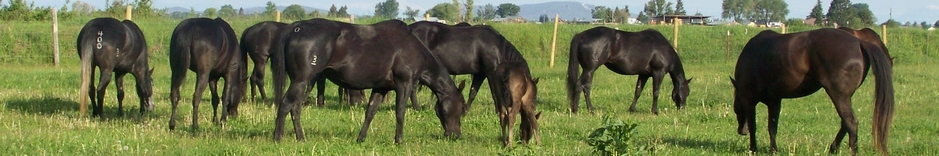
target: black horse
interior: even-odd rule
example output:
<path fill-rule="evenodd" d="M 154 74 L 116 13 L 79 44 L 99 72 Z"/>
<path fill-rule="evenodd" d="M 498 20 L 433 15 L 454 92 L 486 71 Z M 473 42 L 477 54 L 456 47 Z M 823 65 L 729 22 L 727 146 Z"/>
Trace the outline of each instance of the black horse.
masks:
<path fill-rule="evenodd" d="M 271 21 L 264 21 L 247 28 L 243 33 L 240 44 L 240 48 L 245 51 L 254 63 L 254 69 L 250 77 L 251 95 L 251 99 L 255 99 L 257 94 L 256 93 L 260 94 L 262 99 L 267 99 L 264 88 L 264 74 L 266 65 L 269 58 L 270 51 L 272 51 L 280 28 L 287 27 L 286 23 Z M 364 100 L 364 91 L 360 90 L 351 90 L 340 88 L 339 95 L 346 95 L 342 99 L 351 103 L 358 103 Z M 321 88 L 325 87 L 325 80 L 320 80 L 316 82 L 320 91 L 317 95 L 317 103 L 320 107 L 324 105 L 324 96 Z"/>
<path fill-rule="evenodd" d="M 256 92 L 260 94 L 262 99 L 267 99 L 264 88 L 264 79 L 265 69 L 269 55 L 275 41 L 279 29 L 286 26 L 286 23 L 271 21 L 265 21 L 256 24 L 244 30 L 240 42 L 240 48 L 247 53 L 250 58 L 254 63 L 254 68 L 250 77 L 251 97 L 252 100 L 256 98 Z"/>
<path fill-rule="evenodd" d="M 393 89 L 396 93 L 396 128 L 395 143 L 401 143 L 407 99 L 418 82 L 428 86 L 435 94 L 438 100 L 436 104 L 436 112 L 444 130 L 444 135 L 451 138 L 460 138 L 460 121 L 464 100 L 443 66 L 409 31 L 407 26 L 403 21 L 394 20 L 381 22 L 371 25 L 358 25 L 321 19 L 313 19 L 293 23 L 281 32 L 276 52 L 272 54 L 272 68 L 274 72 L 275 96 L 279 103 L 273 140 L 281 140 L 286 114 L 291 113 L 297 139 L 303 141 L 304 137 L 300 123 L 300 108 L 296 105 L 306 100 L 309 86 L 316 77 L 326 77 L 340 86 L 351 89 L 372 89 L 372 93 L 358 141 L 364 141 L 371 122 L 384 95 Z M 288 75 L 291 81 L 285 97 L 281 93 Z"/>
<path fill-rule="evenodd" d="M 76 45 L 81 62 L 82 77 L 80 91 L 80 97 L 88 96 L 92 100 L 93 116 L 98 116 L 102 114 L 105 93 L 113 72 L 117 89 L 118 114 L 123 116 L 123 109 L 122 102 L 124 98 L 123 77 L 128 73 L 133 74 L 136 80 L 136 87 L 137 95 L 140 100 L 140 112 L 152 111 L 154 107 L 153 103 L 152 92 L 153 81 L 151 76 L 154 69 L 149 67 L 148 60 L 147 44 L 143 33 L 135 23 L 129 20 L 119 21 L 113 18 L 97 18 L 88 22 L 79 33 Z M 100 81 L 95 91 L 91 91 L 94 84 L 91 80 L 94 76 L 94 66 L 100 70 Z M 87 100 L 81 99 L 81 112 L 84 113 L 87 108 Z"/>
<path fill-rule="evenodd" d="M 421 21 L 410 24 L 411 32 L 436 56 L 451 75 L 466 74 L 472 74 L 472 81 L 468 100 L 463 111 L 469 111 L 469 110 L 482 82 L 488 77 L 492 76 L 498 65 L 504 62 L 514 62 L 527 63 L 515 46 L 503 37 L 500 33 L 490 26 L 469 26 L 469 24 L 463 23 L 457 26 L 451 26 L 436 22 Z"/>
<path fill-rule="evenodd" d="M 223 125 L 227 119 L 227 115 L 237 115 L 237 109 L 246 89 L 247 73 L 247 55 L 240 50 L 236 35 L 229 24 L 221 18 L 212 19 L 206 18 L 192 18 L 180 22 L 175 29 L 171 38 L 169 59 L 172 72 L 171 99 L 173 111 L 169 123 L 169 128 L 174 130 L 176 125 L 177 107 L 180 96 L 179 89 L 186 78 L 187 69 L 195 72 L 197 77 L 196 86 L 192 101 L 193 108 L 192 119 L 192 129 L 198 129 L 198 112 L 203 93 L 207 85 L 211 90 L 213 110 L 213 121 Z M 220 78 L 225 78 L 224 89 L 222 93 L 222 99 L 218 98 L 217 83 Z M 222 105 L 221 122 L 217 121 L 218 107 L 221 100 Z"/>
<path fill-rule="evenodd" d="M 571 112 L 577 113 L 579 102 L 579 94 L 583 92 L 588 109 L 593 113 L 593 108 L 590 97 L 593 74 L 601 65 L 605 65 L 610 70 L 623 75 L 638 75 L 634 97 L 629 110 L 635 112 L 635 106 L 643 88 L 649 77 L 653 77 L 653 96 L 652 113 L 658 114 L 657 102 L 659 95 L 659 90 L 665 74 L 670 74 L 673 84 L 672 99 L 680 110 L 685 106 L 689 92 L 688 84 L 692 79 L 685 79 L 682 63 L 678 55 L 665 37 L 657 31 L 650 29 L 638 32 L 626 32 L 604 27 L 596 27 L 577 34 L 571 40 L 567 85 L 571 106 Z M 578 79 L 578 65 L 585 69 Z"/>
<path fill-rule="evenodd" d="M 533 137 L 536 144 L 540 144 L 540 138 L 537 121 L 541 113 L 536 111 L 537 93 L 537 89 L 538 78 L 532 79 L 528 64 L 521 62 L 504 62 L 498 66 L 494 76 L 490 78 L 490 83 L 493 88 L 491 89 L 496 98 L 495 106 L 501 122 L 503 145 L 510 148 L 513 142 L 514 128 L 516 117 L 520 112 L 522 118 L 520 132 L 523 142 L 528 143 Z"/>
<path fill-rule="evenodd" d="M 849 145 L 853 156 L 857 150 L 857 133 L 858 123 L 852 108 L 851 98 L 866 77 L 868 69 L 873 66 L 875 78 L 875 104 L 873 122 L 874 145 L 880 152 L 887 153 L 887 134 L 892 120 L 894 103 L 894 92 L 892 84 L 892 66 L 885 52 L 881 52 L 881 48 L 869 42 L 863 41 L 844 31 L 828 28 L 790 34 L 779 34 L 768 30 L 759 33 L 748 42 L 739 56 L 735 71 L 736 80 L 731 79 L 735 89 L 734 110 L 737 115 L 738 134 L 750 136 L 750 151 L 756 151 L 756 134 L 755 107 L 760 101 L 767 105 L 769 122 L 768 129 L 770 136 L 770 152 L 777 152 L 776 135 L 781 102 L 782 98 L 795 98 L 811 95 L 823 87 L 833 102 L 838 114 L 841 118 L 841 127 L 829 149 L 831 153 L 836 153 L 845 134 L 849 135 Z"/>

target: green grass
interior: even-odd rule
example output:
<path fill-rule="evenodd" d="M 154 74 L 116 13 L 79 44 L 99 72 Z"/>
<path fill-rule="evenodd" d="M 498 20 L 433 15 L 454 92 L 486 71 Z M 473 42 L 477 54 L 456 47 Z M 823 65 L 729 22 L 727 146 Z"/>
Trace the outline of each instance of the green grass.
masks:
<path fill-rule="evenodd" d="M 166 56 L 170 33 L 178 21 L 139 22 L 151 45 L 151 64 L 156 68 L 154 88 L 157 109 L 148 115 L 140 117 L 136 111 L 139 107 L 131 78 L 127 78 L 125 116 L 117 116 L 113 81 L 106 96 L 105 113 L 102 118 L 80 117 L 77 106 L 79 77 L 78 62 L 74 55 L 74 32 L 82 23 L 68 25 L 70 32 L 63 29 L 63 46 L 62 67 L 53 67 L 50 60 L 14 59 L 0 64 L 0 111 L 0 155 L 44 155 L 48 154 L 89 155 L 240 155 L 266 154 L 315 155 L 502 155 L 590 155 L 593 149 L 585 141 L 590 132 L 601 125 L 602 116 L 606 113 L 626 122 L 639 124 L 632 141 L 637 145 L 651 147 L 645 152 L 660 155 L 743 155 L 747 152 L 748 137 L 737 135 L 735 115 L 732 110 L 733 89 L 727 77 L 732 75 L 736 55 L 747 39 L 761 29 L 738 27 L 681 27 L 693 37 L 681 37 L 680 49 L 688 77 L 693 78 L 687 110 L 676 110 L 669 97 L 672 87 L 669 78 L 663 84 L 658 117 L 651 114 L 651 86 L 647 85 L 638 105 L 639 112 L 628 112 L 636 77 L 618 75 L 607 70 L 599 70 L 595 77 L 593 96 L 597 114 L 570 114 L 565 87 L 567 51 L 572 34 L 594 26 L 568 25 L 560 28 L 556 67 L 548 67 L 551 26 L 530 24 L 512 25 L 495 24 L 496 28 L 521 49 L 531 65 L 534 77 L 541 77 L 538 109 L 543 112 L 540 122 L 542 145 L 521 145 L 508 149 L 501 148 L 500 131 L 487 85 L 483 86 L 470 113 L 462 121 L 463 138 L 456 140 L 444 139 L 439 123 L 430 107 L 435 98 L 426 89 L 418 95 L 425 110 L 407 112 L 403 144 L 394 145 L 394 112 L 390 101 L 381 105 L 365 143 L 354 142 L 364 117 L 364 109 L 360 106 L 348 106 L 336 104 L 335 84 L 327 87 L 327 108 L 303 107 L 302 119 L 306 140 L 297 142 L 289 124 L 283 142 L 272 142 L 273 122 L 276 110 L 266 103 L 252 102 L 241 104 L 241 116 L 230 120 L 224 129 L 211 123 L 211 108 L 208 95 L 204 96 L 200 111 L 200 130 L 191 130 L 191 98 L 195 80 L 192 73 L 183 87 L 177 131 L 169 131 L 167 126 L 170 113 L 169 89 L 170 73 Z M 899 29 L 890 33 L 898 38 L 888 42 L 891 53 L 898 58 L 894 71 L 896 94 L 896 113 L 889 137 L 890 152 L 895 155 L 937 155 L 939 150 L 933 146 L 939 142 L 939 125 L 932 120 L 939 107 L 929 104 L 939 100 L 939 86 L 933 77 L 939 77 L 939 72 L 931 72 L 939 65 L 927 58 L 924 47 L 935 46 L 937 42 L 922 45 L 925 31 Z M 801 155 L 826 154 L 828 145 L 838 130 L 840 122 L 829 99 L 821 92 L 804 98 L 784 100 L 778 139 L 780 154 Z M 859 155 L 872 155 L 871 121 L 873 102 L 873 83 L 867 82 L 860 88 L 853 99 L 855 112 L 859 120 Z M 768 152 L 769 139 L 766 130 L 766 108 L 760 104 L 757 117 L 760 153 Z M 724 40 L 727 28 L 736 32 L 749 32 L 749 36 L 733 36 L 730 60 L 725 59 Z M 231 22 L 237 32 L 260 20 Z M 0 51 L 1 56 L 35 51 L 46 52 L 34 49 L 14 51 Z M 620 26 L 621 30 L 640 30 L 650 27 Z M 671 27 L 657 26 L 670 39 Z M 23 29 L 32 23 L 24 23 L 8 29 Z M 840 155 L 848 155 L 846 142 Z M 459 76 L 456 81 L 466 80 L 468 76 Z M 10 38 L 1 38 L 0 42 L 10 42 Z M 586 109 L 582 101 L 581 110 Z"/>

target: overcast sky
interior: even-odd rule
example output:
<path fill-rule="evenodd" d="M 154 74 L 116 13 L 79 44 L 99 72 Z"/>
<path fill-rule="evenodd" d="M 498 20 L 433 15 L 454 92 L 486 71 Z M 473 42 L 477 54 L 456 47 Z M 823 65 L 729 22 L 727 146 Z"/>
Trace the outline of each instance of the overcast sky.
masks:
<path fill-rule="evenodd" d="M 852 3 L 867 3 L 876 16 L 879 24 L 889 18 L 892 9 L 892 18 L 900 22 L 913 21 L 925 21 L 932 23 L 939 20 L 939 0 L 853 0 Z M 244 8 L 264 6 L 268 0 L 153 0 L 156 8 L 180 7 L 193 8 L 198 11 L 210 7 L 219 7 L 226 4 L 230 4 L 237 8 Z M 334 4 L 338 6 L 345 5 L 349 7 L 350 13 L 363 15 L 368 14 L 373 14 L 375 4 L 386 0 L 345 0 L 324 2 L 317 0 L 269 0 L 280 6 L 295 4 L 323 9 L 327 9 Z M 594 5 L 613 7 L 619 7 L 628 6 L 633 14 L 637 14 L 648 0 L 474 0 L 474 5 L 513 3 L 518 5 L 527 4 L 533 4 L 554 1 L 570 1 L 581 2 Z M 722 0 L 684 0 L 685 9 L 690 15 L 699 12 L 705 15 L 720 17 Z M 789 6 L 789 18 L 803 18 L 809 14 L 812 8 L 816 4 L 816 0 L 785 0 Z M 424 11 L 440 3 L 451 3 L 453 0 L 398 0 L 401 13 L 406 6 Z M 66 0 L 26 0 L 32 1 L 39 6 L 50 6 L 61 7 Z M 81 0 L 100 9 L 105 5 L 105 0 Z M 831 0 L 822 0 L 823 11 L 827 12 Z M 673 3 L 678 0 L 665 0 Z"/>

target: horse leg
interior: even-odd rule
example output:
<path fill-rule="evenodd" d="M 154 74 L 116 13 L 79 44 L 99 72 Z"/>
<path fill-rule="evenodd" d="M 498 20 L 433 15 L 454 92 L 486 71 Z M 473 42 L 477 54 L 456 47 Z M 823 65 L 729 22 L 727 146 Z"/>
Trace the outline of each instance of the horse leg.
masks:
<path fill-rule="evenodd" d="M 218 80 L 209 80 L 208 82 L 208 86 L 210 91 L 212 103 L 213 113 L 212 121 L 217 124 L 220 122 L 217 118 L 218 113 L 219 109 L 218 108 L 220 101 L 220 99 L 217 93 L 217 84 Z"/>
<path fill-rule="evenodd" d="M 103 110 L 104 98 L 106 94 L 107 86 L 109 85 L 112 74 L 112 71 L 109 69 L 99 68 L 101 71 L 101 73 L 98 86 L 97 87 L 97 95 L 96 99 L 98 104 L 95 107 L 93 111 L 93 116 L 99 116 L 103 114 Z"/>
<path fill-rule="evenodd" d="M 770 138 L 770 153 L 777 153 L 778 150 L 776 138 L 779 119 L 780 110 L 781 104 L 781 99 L 773 99 L 769 100 L 763 101 L 767 106 L 768 112 L 768 131 Z"/>
<path fill-rule="evenodd" d="M 486 79 L 486 76 L 482 74 L 473 74 L 471 79 L 472 79 L 470 91 L 469 93 L 468 100 L 464 106 L 464 114 L 468 112 L 470 112 L 469 111 L 474 100 L 477 94 L 482 82 Z"/>
<path fill-rule="evenodd" d="M 262 101 L 267 98 L 266 97 L 264 86 L 265 62 L 264 60 L 259 60 L 261 61 L 256 61 L 255 68 L 250 79 L 251 79 L 251 87 L 252 99 L 256 99 L 255 90 L 255 85 L 257 88 L 257 92 L 260 93 Z"/>
<path fill-rule="evenodd" d="M 371 97 L 369 99 L 369 103 L 365 114 L 365 118 L 357 140 L 357 142 L 364 142 L 370 124 L 376 112 L 377 112 L 378 106 L 384 99 L 384 95 L 388 94 L 388 90 L 377 90 L 373 89 Z"/>
<path fill-rule="evenodd" d="M 580 84 L 579 88 L 583 89 L 584 94 L 584 98 L 589 111 L 592 115 L 594 112 L 594 108 L 591 101 L 590 95 L 592 83 L 592 78 L 595 70 L 591 69 L 592 70 L 588 70 L 585 68 L 580 78 Z M 572 112 L 576 112 L 576 104 L 573 108 L 572 106 Z"/>
<path fill-rule="evenodd" d="M 95 81 L 93 80 L 95 73 L 94 67 L 92 67 L 92 68 L 90 71 L 91 78 L 89 78 L 88 95 L 89 100 L 91 103 L 92 110 L 93 116 L 98 116 L 94 109 L 97 107 L 96 94 L 97 90 L 96 88 Z"/>
<path fill-rule="evenodd" d="M 292 110 L 300 106 L 300 104 L 306 102 L 307 97 L 309 93 L 305 90 L 308 88 L 309 81 L 292 81 L 289 87 L 285 93 L 285 96 L 282 101 L 275 101 L 276 104 L 278 104 L 276 117 L 275 122 L 275 128 L 273 133 L 275 141 L 280 141 L 284 132 L 284 126 L 286 117 L 289 112 L 294 120 L 294 126 L 296 135 L 298 140 L 303 140 L 303 133 L 298 123 L 299 115 L 293 114 Z"/>
<path fill-rule="evenodd" d="M 505 147 L 510 147 L 510 140 L 511 140 L 509 136 L 512 132 L 509 129 L 508 112 L 509 114 L 508 108 L 499 104 L 497 104 L 497 113 L 499 117 L 500 121 L 500 125 L 502 132 L 501 138 L 500 138 L 503 143 L 504 148 Z"/>
<path fill-rule="evenodd" d="M 197 81 L 195 90 L 193 94 L 192 105 L 192 130 L 194 130 L 198 129 L 198 121 L 199 103 L 200 103 L 202 99 L 202 95 L 206 88 L 209 82 L 209 74 L 207 73 L 197 73 Z"/>
<path fill-rule="evenodd" d="M 412 89 L 413 91 L 415 84 L 413 79 L 412 81 L 397 85 L 395 89 L 396 89 L 396 105 L 395 103 L 396 110 L 395 112 L 396 120 L 395 144 L 400 144 L 403 139 L 403 131 L 407 106 L 411 96 L 413 96 Z"/>
<path fill-rule="evenodd" d="M 665 72 L 653 72 L 653 99 L 652 110 L 653 114 L 658 115 L 659 113 L 657 106 L 658 96 L 659 98 L 660 89 L 662 82 L 664 78 Z"/>
<path fill-rule="evenodd" d="M 170 94 L 172 111 L 171 116 L 169 120 L 169 129 L 174 130 L 176 126 L 176 119 L 177 113 L 178 103 L 180 99 L 180 88 L 182 84 L 186 78 L 186 75 L 188 71 L 184 68 L 180 69 L 175 69 L 175 67 L 172 71 L 171 82 L 171 92 Z"/>
<path fill-rule="evenodd" d="M 851 155 L 855 155 L 857 150 L 857 136 L 858 122 L 853 112 L 852 107 L 850 96 L 844 95 L 837 95 L 830 91 L 826 87 L 826 92 L 828 92 L 833 102 L 837 112 L 841 119 L 841 127 L 834 140 L 831 144 L 829 148 L 829 152 L 833 154 L 839 152 L 840 144 L 846 133 L 849 137 L 849 146 L 851 149 Z"/>
<path fill-rule="evenodd" d="M 636 89 L 634 93 L 634 98 L 631 105 L 629 109 L 630 112 L 634 112 L 636 111 L 635 107 L 643 89 L 644 89 L 644 85 L 645 85 L 649 77 L 649 76 L 640 74 L 638 77 L 636 85 Z"/>
<path fill-rule="evenodd" d="M 521 108 L 520 113 L 523 120 L 521 121 L 520 128 L 521 132 L 520 134 L 524 142 L 529 143 L 532 138 L 535 144 L 540 144 L 540 135 L 538 131 L 538 123 L 537 121 L 541 114 L 535 111 L 535 107 L 532 105 L 522 105 Z"/>
<path fill-rule="evenodd" d="M 326 106 L 325 105 L 325 95 L 324 97 L 325 91 L 326 78 L 324 77 L 320 77 L 317 81 L 316 85 L 317 89 L 317 106 L 322 107 Z"/>
<path fill-rule="evenodd" d="M 409 97 L 410 97 L 411 105 L 412 105 L 412 109 L 417 110 L 415 111 L 420 111 L 421 109 L 420 103 L 419 103 L 417 99 L 417 95 L 418 91 L 417 92 L 417 87 L 414 87 L 414 89 L 412 89 L 411 93 Z M 417 86 L 419 86 L 418 84 Z"/>
<path fill-rule="evenodd" d="M 126 74 L 120 73 L 115 75 L 115 82 L 117 94 L 118 110 L 118 116 L 123 116 L 123 104 L 124 94 L 125 96 L 123 81 L 123 76 Z"/>
<path fill-rule="evenodd" d="M 296 137 L 297 140 L 305 140 L 305 135 L 304 135 L 300 121 L 301 113 L 301 105 L 298 105 L 294 104 L 290 111 L 291 116 Z M 305 97 L 307 96 L 308 92 L 306 92 L 307 94 L 302 95 Z"/>

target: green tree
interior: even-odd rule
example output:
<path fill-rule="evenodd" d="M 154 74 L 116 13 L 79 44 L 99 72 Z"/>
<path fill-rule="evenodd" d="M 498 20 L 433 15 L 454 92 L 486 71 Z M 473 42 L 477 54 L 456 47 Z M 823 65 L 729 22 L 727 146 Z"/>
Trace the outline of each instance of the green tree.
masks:
<path fill-rule="evenodd" d="M 275 17 L 276 16 L 277 8 L 276 4 L 270 1 L 269 0 L 266 4 L 265 11 L 262 12 L 262 15 L 269 17 Z"/>
<path fill-rule="evenodd" d="M 931 27 L 927 22 L 924 21 L 920 23 L 921 27 L 925 29 Z"/>
<path fill-rule="evenodd" d="M 125 13 L 126 7 L 126 3 L 122 0 L 113 0 L 115 1 L 106 0 L 106 4 L 111 4 L 105 8 L 104 13 L 110 16 L 117 17 L 123 17 Z"/>
<path fill-rule="evenodd" d="M 875 16 L 869 8 L 868 4 L 864 3 L 854 3 L 856 4 L 852 4 L 852 8 L 857 12 L 855 14 L 857 19 L 861 22 L 860 25 L 854 25 L 856 26 L 865 27 L 869 27 L 874 25 L 876 21 L 876 17 Z"/>
<path fill-rule="evenodd" d="M 283 10 L 282 15 L 285 19 L 292 20 L 300 20 L 304 18 L 305 18 L 306 13 L 305 9 L 301 6 L 297 4 L 293 4 L 291 5 L 290 5 Z"/>
<path fill-rule="evenodd" d="M 826 15 L 829 23 L 836 24 L 840 26 L 850 26 L 847 24 L 856 19 L 854 18 L 856 13 L 851 6 L 851 2 L 848 0 L 832 0 L 831 4 Z"/>
<path fill-rule="evenodd" d="M 881 23 L 881 25 L 885 25 L 889 28 L 895 28 L 900 26 L 901 24 L 899 22 L 892 19 L 889 19 L 883 23 Z"/>
<path fill-rule="evenodd" d="M 596 6 L 595 8 L 591 10 L 592 16 L 592 18 L 602 20 L 599 22 L 609 22 L 611 18 L 610 16 L 612 13 L 612 11 L 608 8 L 604 6 Z"/>
<path fill-rule="evenodd" d="M 473 9 L 475 8 L 473 0 L 465 0 L 464 3 L 464 13 L 463 17 L 464 21 L 472 21 L 474 18 L 473 13 Z"/>
<path fill-rule="evenodd" d="M 346 6 L 341 6 L 337 13 L 338 18 L 339 17 L 349 17 L 348 11 L 347 13 L 348 7 Z"/>
<path fill-rule="evenodd" d="M 414 18 L 420 16 L 418 15 L 420 11 L 419 9 L 413 9 L 408 6 L 405 11 L 404 14 L 407 18 L 407 20 L 413 20 Z"/>
<path fill-rule="evenodd" d="M 784 21 L 789 12 L 788 8 L 788 4 L 782 0 L 757 0 L 757 2 L 753 9 L 753 11 L 751 14 L 750 19 L 753 19 L 764 22 L 763 24 L 767 24 L 771 21 Z"/>
<path fill-rule="evenodd" d="M 313 18 L 319 18 L 323 15 L 318 11 L 320 10 L 315 10 L 314 8 L 314 11 L 309 14 L 308 17 Z"/>
<path fill-rule="evenodd" d="M 724 0 L 722 7 L 723 11 L 721 16 L 726 19 L 732 19 L 735 21 L 742 21 L 750 17 L 752 13 L 752 11 L 756 4 L 753 0 Z"/>
<path fill-rule="evenodd" d="M 652 19 L 646 15 L 645 14 L 644 12 L 640 12 L 637 16 L 637 20 L 641 21 L 642 22 L 647 23 Z"/>
<path fill-rule="evenodd" d="M 539 16 L 539 22 L 542 22 L 543 23 L 551 21 L 551 20 L 548 16 L 547 14 L 543 14 Z"/>
<path fill-rule="evenodd" d="M 937 20 L 933 25 L 933 27 L 939 27 L 939 20 Z"/>
<path fill-rule="evenodd" d="M 91 15 L 94 10 L 95 10 L 94 7 L 87 3 L 80 1 L 75 1 L 75 2 L 70 5 L 72 5 L 72 9 L 71 11 L 77 14 L 82 15 Z"/>
<path fill-rule="evenodd" d="M 217 14 L 217 9 L 215 8 L 210 7 L 206 9 L 203 12 L 203 17 L 209 18 L 213 18 L 218 17 Z"/>
<path fill-rule="evenodd" d="M 337 7 L 336 7 L 334 3 L 330 8 L 328 14 L 327 12 L 327 17 L 337 17 L 338 15 Z"/>
<path fill-rule="evenodd" d="M 446 21 L 450 21 L 452 22 L 457 20 L 457 16 L 459 16 L 459 8 L 455 7 L 454 5 L 447 3 L 441 3 L 436 5 L 432 8 L 426 11 L 428 12 L 425 12 L 431 16 L 446 20 Z"/>
<path fill-rule="evenodd" d="M 503 18 L 511 16 L 517 16 L 520 10 L 520 7 L 514 4 L 510 3 L 503 3 L 498 6 L 496 10 L 496 14 Z"/>
<path fill-rule="evenodd" d="M 218 11 L 219 17 L 228 18 L 238 15 L 237 13 L 230 4 L 226 4 L 226 5 L 221 6 L 219 10 Z"/>
<path fill-rule="evenodd" d="M 665 2 L 665 0 L 650 0 L 645 6 L 644 11 L 647 16 L 655 17 L 656 16 L 666 15 L 670 15 L 674 14 L 675 10 L 670 6 L 674 5 L 670 2 Z"/>
<path fill-rule="evenodd" d="M 625 23 L 626 23 L 631 15 L 629 12 L 628 6 L 625 6 L 624 8 L 620 10 L 619 8 L 615 9 L 614 16 L 614 22 Z M 617 10 L 619 11 L 616 11 Z"/>
<path fill-rule="evenodd" d="M 482 9 L 477 11 L 478 19 L 483 20 L 490 20 L 495 18 L 497 14 L 495 7 L 491 4 L 488 4 L 484 6 L 483 5 Z"/>
<path fill-rule="evenodd" d="M 686 12 L 684 8 L 682 0 L 677 0 L 676 4 L 675 5 L 675 10 L 674 14 L 677 15 L 686 15 Z"/>
<path fill-rule="evenodd" d="M 809 16 L 811 18 L 816 18 L 817 21 L 820 21 L 825 18 L 823 17 L 826 15 L 824 15 L 820 0 L 817 0 L 817 3 L 813 8 Z"/>
<path fill-rule="evenodd" d="M 395 0 L 386 0 L 375 5 L 375 9 L 374 16 L 377 17 L 381 18 L 388 19 L 396 18 L 399 14 L 398 9 L 399 3 Z"/>

